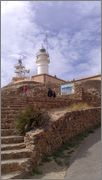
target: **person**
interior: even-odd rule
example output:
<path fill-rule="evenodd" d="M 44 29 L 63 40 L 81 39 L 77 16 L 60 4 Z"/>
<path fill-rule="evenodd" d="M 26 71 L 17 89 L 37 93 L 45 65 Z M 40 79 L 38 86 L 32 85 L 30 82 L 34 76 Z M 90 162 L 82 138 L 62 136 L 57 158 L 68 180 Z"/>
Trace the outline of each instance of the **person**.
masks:
<path fill-rule="evenodd" d="M 23 88 L 23 92 L 26 96 L 28 91 L 28 86 L 26 85 L 24 85 Z"/>
<path fill-rule="evenodd" d="M 48 97 L 52 97 L 53 94 L 51 88 L 49 88 L 48 91 Z"/>
<path fill-rule="evenodd" d="M 53 93 L 53 97 L 55 98 L 56 97 L 56 93 L 54 88 Z"/>
<path fill-rule="evenodd" d="M 55 99 L 56 95 L 55 91 L 53 91 L 53 92 L 53 96 Z"/>

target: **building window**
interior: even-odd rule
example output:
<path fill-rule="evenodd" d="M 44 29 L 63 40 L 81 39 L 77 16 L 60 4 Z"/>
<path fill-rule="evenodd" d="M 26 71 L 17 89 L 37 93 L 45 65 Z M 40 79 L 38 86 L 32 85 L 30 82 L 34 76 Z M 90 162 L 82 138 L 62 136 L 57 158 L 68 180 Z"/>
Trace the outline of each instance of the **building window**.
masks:
<path fill-rule="evenodd" d="M 75 93 L 74 92 L 74 84 L 72 83 L 67 84 L 61 85 L 61 95 L 66 95 Z"/>

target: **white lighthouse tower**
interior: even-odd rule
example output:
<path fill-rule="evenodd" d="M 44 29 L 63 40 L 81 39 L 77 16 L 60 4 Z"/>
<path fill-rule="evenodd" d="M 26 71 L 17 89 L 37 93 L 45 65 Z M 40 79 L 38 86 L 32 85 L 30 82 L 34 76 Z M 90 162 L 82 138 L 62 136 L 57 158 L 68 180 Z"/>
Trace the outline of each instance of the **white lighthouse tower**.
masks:
<path fill-rule="evenodd" d="M 48 69 L 48 65 L 50 62 L 49 55 L 46 51 L 46 50 L 42 45 L 42 47 L 37 54 L 36 60 L 37 68 L 37 74 L 49 74 Z"/>

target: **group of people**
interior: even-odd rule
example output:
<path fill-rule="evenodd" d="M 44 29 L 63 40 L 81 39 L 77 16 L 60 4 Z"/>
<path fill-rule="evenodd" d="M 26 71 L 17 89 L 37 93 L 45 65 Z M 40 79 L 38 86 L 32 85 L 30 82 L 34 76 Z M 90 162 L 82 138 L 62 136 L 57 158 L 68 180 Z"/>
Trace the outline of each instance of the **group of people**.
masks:
<path fill-rule="evenodd" d="M 29 87 L 26 85 L 22 86 L 19 90 L 19 92 L 23 94 L 24 95 L 31 95 L 30 91 L 31 91 Z M 54 88 L 53 90 L 50 88 L 48 88 L 48 91 L 47 96 L 50 97 L 54 97 L 55 98 L 56 97 L 56 93 Z"/>
<path fill-rule="evenodd" d="M 55 98 L 56 97 L 56 93 L 54 89 L 53 91 L 50 87 L 48 90 L 48 97 L 54 97 Z"/>
<path fill-rule="evenodd" d="M 26 85 L 23 86 L 19 88 L 19 93 L 26 95 L 27 95 L 29 91 L 29 87 Z"/>

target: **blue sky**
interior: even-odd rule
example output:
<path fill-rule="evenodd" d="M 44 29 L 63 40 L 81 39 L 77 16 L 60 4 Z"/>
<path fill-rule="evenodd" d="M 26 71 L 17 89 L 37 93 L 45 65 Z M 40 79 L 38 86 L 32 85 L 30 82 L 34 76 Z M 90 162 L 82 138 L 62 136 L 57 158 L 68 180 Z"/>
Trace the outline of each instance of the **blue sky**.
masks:
<path fill-rule="evenodd" d="M 35 64 L 36 54 L 41 46 L 41 45 L 45 38 L 45 32 L 48 37 L 48 50 L 50 57 L 49 73 L 63 79 L 68 80 L 76 79 L 101 73 L 101 47 L 100 43 L 101 5 L 101 1 L 58 1 L 60 2 L 48 1 L 2 1 L 1 4 L 1 82 L 3 86 L 9 83 L 14 75 L 14 66 L 17 62 L 20 55 L 23 55 L 24 57 L 23 61 L 26 67 L 30 69 L 30 75 L 36 74 L 36 62 Z"/>

